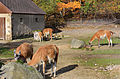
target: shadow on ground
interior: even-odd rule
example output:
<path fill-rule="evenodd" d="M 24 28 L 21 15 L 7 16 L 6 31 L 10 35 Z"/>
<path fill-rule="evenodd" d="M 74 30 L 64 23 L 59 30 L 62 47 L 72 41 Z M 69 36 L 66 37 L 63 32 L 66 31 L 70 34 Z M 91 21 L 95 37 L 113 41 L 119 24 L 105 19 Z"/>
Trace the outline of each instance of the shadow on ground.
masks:
<path fill-rule="evenodd" d="M 103 43 L 105 44 L 99 44 L 102 46 L 106 46 L 107 45 L 108 47 L 108 43 Z M 118 45 L 118 43 L 113 43 L 113 46 Z"/>
<path fill-rule="evenodd" d="M 76 64 L 73 65 L 69 65 L 60 69 L 56 72 L 56 77 L 60 75 L 61 74 L 68 72 L 76 68 L 77 67 L 79 66 Z M 50 74 L 47 74 L 46 77 L 46 79 L 51 79 Z M 48 64 L 46 69 L 50 69 L 52 67 L 49 65 Z"/>
<path fill-rule="evenodd" d="M 69 65 L 60 69 L 57 71 L 57 75 L 59 75 L 70 71 L 76 68 L 77 67 L 79 66 L 76 64 L 72 65 Z"/>
<path fill-rule="evenodd" d="M 22 40 L 20 41 L 12 42 L 4 43 L 0 43 L 0 48 L 3 48 L 10 49 L 18 47 L 19 45 L 25 42 L 30 43 L 34 42 L 31 40 Z"/>

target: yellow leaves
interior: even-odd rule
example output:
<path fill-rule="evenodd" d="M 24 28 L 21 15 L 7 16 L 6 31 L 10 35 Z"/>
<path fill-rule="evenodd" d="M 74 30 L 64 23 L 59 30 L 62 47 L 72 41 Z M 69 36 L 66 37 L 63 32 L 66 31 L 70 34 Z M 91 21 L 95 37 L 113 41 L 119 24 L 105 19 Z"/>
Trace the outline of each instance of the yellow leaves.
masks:
<path fill-rule="evenodd" d="M 79 8 L 81 7 L 80 3 L 76 1 L 72 2 L 69 2 L 68 5 L 72 8 L 74 9 Z"/>
<path fill-rule="evenodd" d="M 71 10 L 71 11 L 75 10 L 77 8 L 81 8 L 81 6 L 80 2 L 76 1 L 72 2 L 70 2 L 66 4 L 64 3 L 57 3 L 58 6 L 58 10 L 62 10 L 64 8 L 68 9 L 69 7 Z"/>

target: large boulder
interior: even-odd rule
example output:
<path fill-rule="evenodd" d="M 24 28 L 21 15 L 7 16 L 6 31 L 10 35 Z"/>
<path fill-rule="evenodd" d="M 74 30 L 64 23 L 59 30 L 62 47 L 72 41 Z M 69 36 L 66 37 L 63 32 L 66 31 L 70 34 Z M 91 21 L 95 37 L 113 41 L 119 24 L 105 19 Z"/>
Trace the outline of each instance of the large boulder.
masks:
<path fill-rule="evenodd" d="M 84 41 L 73 38 L 71 44 L 71 48 L 83 48 L 85 46 L 85 42 Z"/>
<path fill-rule="evenodd" d="M 43 77 L 40 72 L 39 72 L 34 68 L 27 65 L 13 62 L 11 62 L 7 64 L 2 67 L 1 70 L 1 72 L 2 70 L 1 75 L 2 73 L 1 78 L 3 77 L 5 79 L 43 79 Z"/>

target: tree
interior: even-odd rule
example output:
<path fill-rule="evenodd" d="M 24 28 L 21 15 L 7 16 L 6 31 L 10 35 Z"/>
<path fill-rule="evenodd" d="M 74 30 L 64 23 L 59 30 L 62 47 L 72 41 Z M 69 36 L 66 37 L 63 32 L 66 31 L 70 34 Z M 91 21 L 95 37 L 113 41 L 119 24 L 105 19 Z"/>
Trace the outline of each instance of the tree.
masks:
<path fill-rule="evenodd" d="M 38 7 L 42 8 L 47 14 L 53 14 L 55 12 L 56 8 L 58 2 L 60 2 L 60 0 L 33 0 L 34 3 L 38 5 Z"/>
<path fill-rule="evenodd" d="M 68 11 L 66 10 L 74 11 L 76 9 L 80 9 L 81 7 L 81 5 L 79 1 L 75 1 L 71 2 L 68 2 L 67 4 L 60 2 L 62 3 L 57 3 L 58 9 L 58 10 L 62 16 L 63 16 L 67 15 L 65 13 Z"/>

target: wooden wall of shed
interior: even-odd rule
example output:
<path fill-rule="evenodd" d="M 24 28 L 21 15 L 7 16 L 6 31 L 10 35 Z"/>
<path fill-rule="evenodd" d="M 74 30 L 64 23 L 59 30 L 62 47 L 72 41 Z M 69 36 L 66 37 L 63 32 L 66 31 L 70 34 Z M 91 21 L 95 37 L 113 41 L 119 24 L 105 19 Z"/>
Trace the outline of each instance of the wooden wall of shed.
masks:
<path fill-rule="evenodd" d="M 44 15 L 39 15 L 25 14 L 12 14 L 12 32 L 13 38 L 20 37 L 18 36 L 31 35 L 32 33 L 32 31 L 37 30 L 43 30 L 43 29 L 45 26 L 45 22 Z M 21 19 L 22 22 L 20 22 Z"/>

